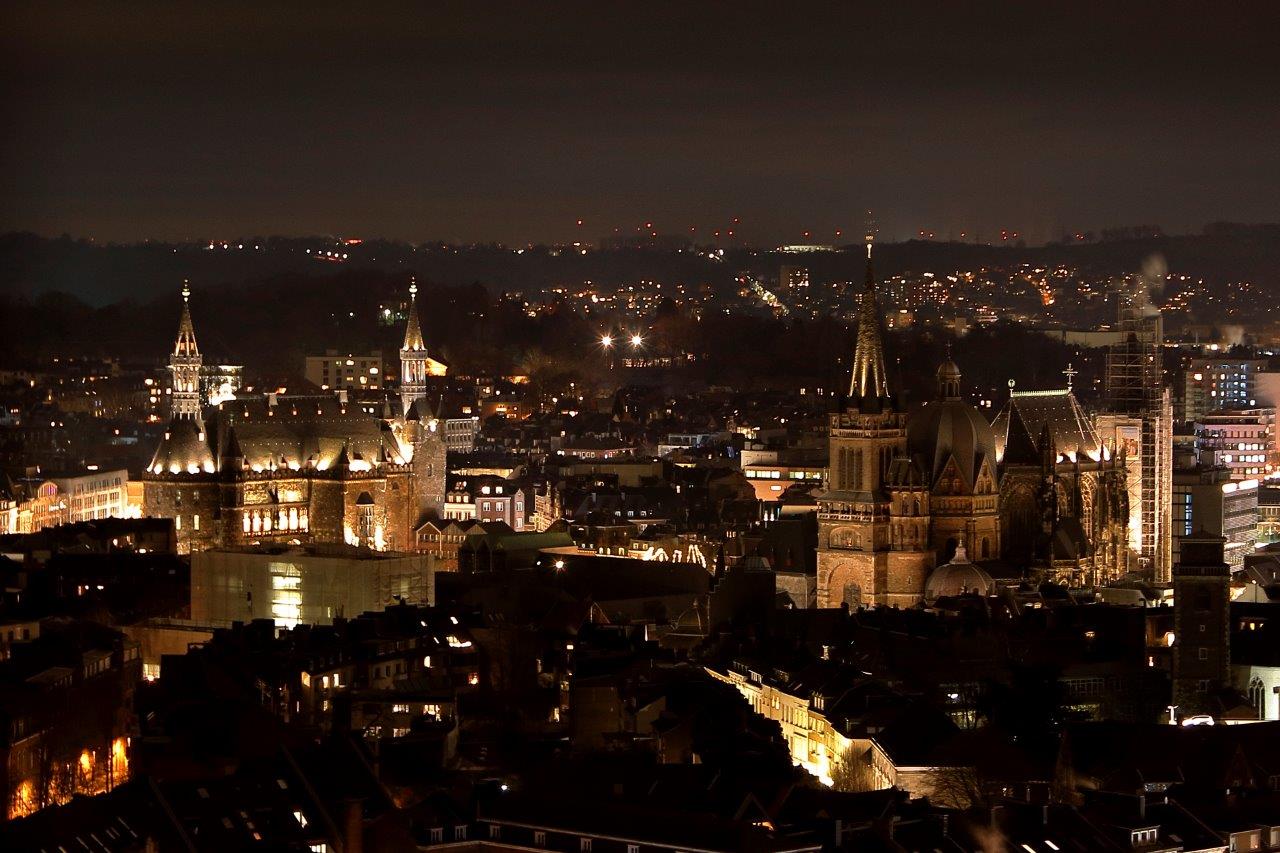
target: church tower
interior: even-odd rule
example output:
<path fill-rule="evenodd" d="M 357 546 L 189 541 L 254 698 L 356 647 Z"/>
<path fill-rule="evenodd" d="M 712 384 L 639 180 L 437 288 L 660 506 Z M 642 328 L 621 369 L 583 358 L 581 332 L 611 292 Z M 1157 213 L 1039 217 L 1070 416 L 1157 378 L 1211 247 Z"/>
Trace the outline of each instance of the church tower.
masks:
<path fill-rule="evenodd" d="M 1207 533 L 1203 529 L 1181 540 L 1181 561 L 1172 568 L 1174 595 L 1174 637 L 1172 669 L 1173 700 L 1184 717 L 1213 711 L 1215 695 L 1230 683 L 1230 571 L 1224 559 L 1225 538 Z"/>
<path fill-rule="evenodd" d="M 184 280 L 182 292 L 183 303 L 177 340 L 169 364 L 172 379 L 171 402 L 171 415 L 174 419 L 199 421 L 201 412 L 200 395 L 200 376 L 202 364 L 202 357 L 198 349 L 189 305 L 190 293 L 189 283 Z"/>
<path fill-rule="evenodd" d="M 404 414 L 408 415 L 410 408 L 414 402 L 425 397 L 427 390 L 426 382 L 429 369 L 429 361 L 419 322 L 416 307 L 417 286 L 415 281 L 410 284 L 410 304 L 404 342 L 400 352 L 401 366 L 401 394 Z"/>
<path fill-rule="evenodd" d="M 401 385 L 402 413 L 399 420 L 401 437 L 412 448 L 409 454 L 412 464 L 411 487 L 419 518 L 437 514 L 443 507 L 447 466 L 447 450 L 443 433 L 443 423 L 438 419 L 436 409 L 428 399 L 427 377 L 431 375 L 432 362 L 427 353 L 416 308 L 417 281 L 410 284 L 410 303 L 404 341 L 401 351 Z"/>
<path fill-rule="evenodd" d="M 829 473 L 825 491 L 819 496 L 818 601 L 820 607 L 891 605 L 911 606 L 921 599 L 926 574 L 933 568 L 933 554 L 927 550 L 928 504 L 927 485 L 907 456 L 907 420 L 904 400 L 889 393 L 872 262 L 873 234 L 866 237 L 866 277 L 860 296 L 857 336 L 848 398 L 841 410 L 829 415 Z"/>

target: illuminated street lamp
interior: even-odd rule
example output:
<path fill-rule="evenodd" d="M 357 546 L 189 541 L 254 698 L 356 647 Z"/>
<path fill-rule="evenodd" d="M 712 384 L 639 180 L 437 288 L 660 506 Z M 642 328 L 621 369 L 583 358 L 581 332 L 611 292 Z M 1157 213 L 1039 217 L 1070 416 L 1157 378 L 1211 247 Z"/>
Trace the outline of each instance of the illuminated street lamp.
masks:
<path fill-rule="evenodd" d="M 633 334 L 630 340 L 632 347 L 639 347 L 643 342 L 643 337 L 639 334 Z"/>
<path fill-rule="evenodd" d="M 607 348 L 611 346 L 613 342 L 611 335 L 605 335 L 601 337 L 601 345 Z"/>

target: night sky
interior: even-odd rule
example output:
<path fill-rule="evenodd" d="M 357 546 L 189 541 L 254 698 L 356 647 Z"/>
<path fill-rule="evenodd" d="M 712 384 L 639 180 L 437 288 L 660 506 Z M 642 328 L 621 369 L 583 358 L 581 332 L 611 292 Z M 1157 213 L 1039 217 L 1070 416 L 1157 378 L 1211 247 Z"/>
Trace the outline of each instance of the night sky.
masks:
<path fill-rule="evenodd" d="M 1280 220 L 1280 14 L 1275 3 L 1021 3 L 1017 4 L 605 2 L 590 3 L 235 4 L 216 3 L 7 4 L 0 25 L 6 130 L 1 148 L 0 227 L 111 240 L 205 238 L 268 233 L 506 242 L 588 240 L 651 221 L 659 232 L 709 234 L 740 216 L 740 236 L 762 242 L 832 241 L 836 227 L 855 239 L 869 206 L 889 239 L 930 228 L 940 238 L 1015 229 L 1034 242 L 1072 230 L 1155 223 L 1172 232 L 1198 230 L 1207 220 Z"/>

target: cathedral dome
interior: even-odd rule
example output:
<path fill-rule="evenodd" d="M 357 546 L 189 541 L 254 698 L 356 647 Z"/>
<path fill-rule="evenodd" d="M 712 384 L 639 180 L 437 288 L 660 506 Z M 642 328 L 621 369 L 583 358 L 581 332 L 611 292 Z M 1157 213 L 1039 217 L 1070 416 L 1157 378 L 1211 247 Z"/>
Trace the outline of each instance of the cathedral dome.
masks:
<path fill-rule="evenodd" d="M 936 375 L 940 383 L 952 381 L 959 383 L 961 377 L 961 373 L 959 368 L 949 356 L 939 367 Z"/>
<path fill-rule="evenodd" d="M 968 488 L 972 488 L 983 459 L 989 459 L 994 466 L 996 459 L 996 445 L 994 432 L 983 416 L 969 403 L 958 399 L 944 399 L 928 403 L 909 420 L 907 440 L 909 453 L 922 459 L 928 481 L 932 484 L 942 470 L 950 456 L 954 457 Z"/>
<path fill-rule="evenodd" d="M 994 588 L 994 582 L 990 575 L 979 566 L 968 561 L 964 546 L 960 544 L 957 548 L 956 554 L 950 562 L 939 567 L 932 572 L 926 582 L 924 596 L 926 603 L 931 603 L 942 597 L 953 597 L 965 594 L 974 594 L 985 597 L 991 593 Z"/>

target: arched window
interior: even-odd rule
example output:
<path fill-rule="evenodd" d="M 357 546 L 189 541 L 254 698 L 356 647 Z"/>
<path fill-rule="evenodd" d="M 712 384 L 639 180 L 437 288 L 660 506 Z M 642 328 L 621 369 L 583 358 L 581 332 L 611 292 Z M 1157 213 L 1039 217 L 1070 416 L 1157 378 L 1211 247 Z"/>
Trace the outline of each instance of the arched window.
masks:
<path fill-rule="evenodd" d="M 1250 702 L 1256 710 L 1259 720 L 1266 720 L 1266 693 L 1264 685 L 1260 677 L 1254 677 L 1249 684 L 1248 693 Z"/>

